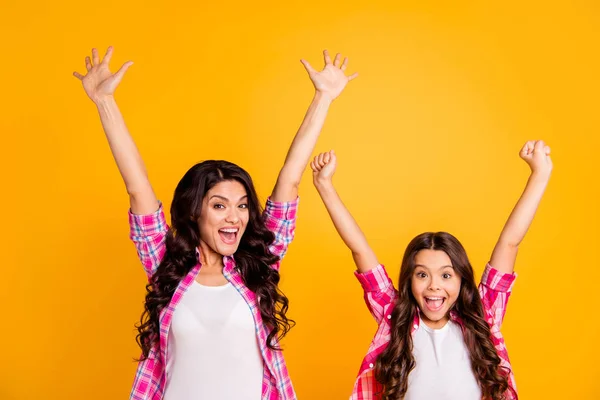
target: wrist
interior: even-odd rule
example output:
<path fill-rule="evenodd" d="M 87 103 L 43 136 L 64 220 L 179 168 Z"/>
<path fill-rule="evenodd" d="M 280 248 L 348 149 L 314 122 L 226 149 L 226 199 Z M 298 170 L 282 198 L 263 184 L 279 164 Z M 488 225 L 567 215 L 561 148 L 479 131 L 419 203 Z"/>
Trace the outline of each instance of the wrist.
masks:
<path fill-rule="evenodd" d="M 115 103 L 115 100 L 113 95 L 101 95 L 103 96 L 99 96 L 94 99 L 93 100 L 97 107 L 100 108 L 100 107 L 104 107 L 110 104 Z"/>
<path fill-rule="evenodd" d="M 534 182 L 545 183 L 549 181 L 551 173 L 551 170 L 544 171 L 534 170 L 536 171 L 532 171 L 530 177 L 530 181 Z"/>
<path fill-rule="evenodd" d="M 331 178 L 317 178 L 313 180 L 314 185 L 317 189 L 320 192 L 329 190 L 333 189 L 333 185 L 332 180 Z"/>
<path fill-rule="evenodd" d="M 333 100 L 330 96 L 330 95 L 319 90 L 316 90 L 314 96 L 313 101 L 322 103 L 331 104 Z"/>

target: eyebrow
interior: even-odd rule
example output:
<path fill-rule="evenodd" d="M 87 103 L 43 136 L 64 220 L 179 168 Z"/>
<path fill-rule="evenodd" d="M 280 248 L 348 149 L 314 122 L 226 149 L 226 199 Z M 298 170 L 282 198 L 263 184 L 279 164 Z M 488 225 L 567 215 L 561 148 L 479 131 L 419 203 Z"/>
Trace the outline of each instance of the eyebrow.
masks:
<path fill-rule="evenodd" d="M 455 268 L 451 265 L 444 265 L 438 268 L 440 270 L 447 268 Z M 424 265 L 420 264 L 416 264 L 414 268 L 421 267 L 429 270 L 430 268 Z"/>
<path fill-rule="evenodd" d="M 226 197 L 216 194 L 209 198 L 209 201 L 214 198 L 218 198 L 223 200 L 229 202 L 229 199 Z M 241 199 L 237 200 L 240 201 L 247 198 L 249 196 L 245 195 L 239 198 Z"/>

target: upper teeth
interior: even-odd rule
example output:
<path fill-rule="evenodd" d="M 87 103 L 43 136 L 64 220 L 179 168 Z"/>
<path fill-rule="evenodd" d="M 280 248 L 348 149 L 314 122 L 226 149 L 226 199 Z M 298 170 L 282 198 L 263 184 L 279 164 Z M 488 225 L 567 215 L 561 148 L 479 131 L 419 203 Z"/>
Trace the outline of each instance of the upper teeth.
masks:
<path fill-rule="evenodd" d="M 426 299 L 431 300 L 441 300 L 444 298 L 436 297 L 426 297 Z"/>
<path fill-rule="evenodd" d="M 234 228 L 228 228 L 224 229 L 221 229 L 221 231 L 229 233 L 234 233 L 238 231 L 238 229 Z"/>

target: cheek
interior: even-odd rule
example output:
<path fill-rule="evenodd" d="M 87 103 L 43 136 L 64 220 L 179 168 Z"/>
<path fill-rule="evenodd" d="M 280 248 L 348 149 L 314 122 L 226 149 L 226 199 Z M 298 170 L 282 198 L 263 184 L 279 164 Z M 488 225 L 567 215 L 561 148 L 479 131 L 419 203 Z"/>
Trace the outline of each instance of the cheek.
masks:
<path fill-rule="evenodd" d="M 214 212 L 209 211 L 204 213 L 199 221 L 199 225 L 200 237 L 204 237 L 211 234 L 219 225 L 220 219 L 218 214 Z"/>
<path fill-rule="evenodd" d="M 199 225 L 198 225 L 200 237 L 203 238 L 204 238 L 208 235 L 210 231 L 209 226 L 206 220 L 206 219 L 199 221 Z"/>
<path fill-rule="evenodd" d="M 450 284 L 448 291 L 453 298 L 457 299 L 461 289 L 461 281 L 459 280 L 453 280 Z"/>
<path fill-rule="evenodd" d="M 413 279 L 411 282 L 411 289 L 412 293 L 415 298 L 418 298 L 425 288 L 424 286 L 425 286 L 424 282 Z"/>
<path fill-rule="evenodd" d="M 249 213 L 243 213 L 240 219 L 242 222 L 244 227 L 246 227 L 248 225 L 249 219 Z"/>

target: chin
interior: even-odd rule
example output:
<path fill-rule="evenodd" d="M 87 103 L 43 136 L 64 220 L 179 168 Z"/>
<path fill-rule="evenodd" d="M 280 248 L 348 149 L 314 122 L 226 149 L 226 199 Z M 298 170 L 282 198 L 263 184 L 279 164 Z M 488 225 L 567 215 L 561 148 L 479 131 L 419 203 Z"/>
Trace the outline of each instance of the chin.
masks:
<path fill-rule="evenodd" d="M 442 320 L 448 315 L 447 312 L 442 312 L 444 313 L 439 312 L 435 313 L 424 312 L 422 309 L 421 312 L 425 315 L 427 319 L 433 322 L 437 322 Z"/>
<path fill-rule="evenodd" d="M 235 245 L 237 246 L 224 246 L 223 248 L 219 248 L 217 252 L 223 256 L 230 256 L 234 255 L 237 250 L 239 246 L 240 245 Z"/>

